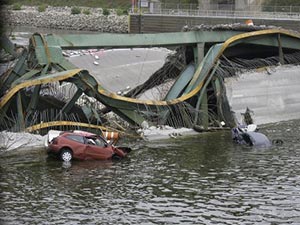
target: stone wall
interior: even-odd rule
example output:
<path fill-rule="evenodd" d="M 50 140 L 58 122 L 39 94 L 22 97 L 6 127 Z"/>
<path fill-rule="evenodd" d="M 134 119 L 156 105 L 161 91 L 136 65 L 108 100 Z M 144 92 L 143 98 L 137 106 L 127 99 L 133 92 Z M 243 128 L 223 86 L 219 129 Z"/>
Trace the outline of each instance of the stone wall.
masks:
<path fill-rule="evenodd" d="M 3 13 L 1 13 L 5 15 L 5 25 L 10 27 L 17 26 L 29 26 L 56 29 L 75 30 L 90 31 L 94 31 L 116 33 L 128 33 L 128 16 L 117 16 L 112 10 L 110 15 L 104 16 L 101 8 L 89 8 L 90 14 L 88 15 L 82 13 L 80 14 L 71 14 L 71 7 L 54 7 L 48 6 L 45 12 L 39 12 L 37 7 L 24 7 L 23 5 L 22 10 L 10 10 L 9 8 L 3 9 Z"/>

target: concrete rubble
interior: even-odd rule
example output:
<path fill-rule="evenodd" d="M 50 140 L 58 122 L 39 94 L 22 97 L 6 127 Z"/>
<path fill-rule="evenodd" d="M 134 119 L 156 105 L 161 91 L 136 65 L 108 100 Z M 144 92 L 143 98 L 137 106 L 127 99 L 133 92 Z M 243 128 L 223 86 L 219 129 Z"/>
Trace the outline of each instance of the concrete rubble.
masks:
<path fill-rule="evenodd" d="M 0 132 L 0 153 L 2 152 L 6 152 L 14 150 L 21 149 L 19 148 L 25 149 L 42 148 L 44 145 L 45 137 L 40 135 L 23 132 L 19 133 L 5 131 L 1 131 L 3 132 Z"/>

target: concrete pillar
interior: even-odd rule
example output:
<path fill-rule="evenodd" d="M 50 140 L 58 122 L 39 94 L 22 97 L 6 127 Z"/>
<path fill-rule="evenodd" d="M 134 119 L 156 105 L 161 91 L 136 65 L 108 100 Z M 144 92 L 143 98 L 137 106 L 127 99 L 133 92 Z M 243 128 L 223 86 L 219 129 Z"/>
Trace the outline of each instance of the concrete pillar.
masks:
<path fill-rule="evenodd" d="M 278 40 L 278 44 L 279 56 L 279 60 L 280 64 L 282 64 L 283 66 L 284 62 L 284 55 L 281 42 L 281 36 L 279 33 L 277 38 Z"/>
<path fill-rule="evenodd" d="M 200 64 L 204 57 L 204 49 L 205 43 L 197 43 L 197 59 L 196 63 L 199 64 Z"/>
<path fill-rule="evenodd" d="M 203 96 L 201 104 L 200 111 L 202 112 L 201 117 L 201 125 L 203 126 L 205 130 L 208 129 L 209 124 L 208 111 L 208 101 L 207 96 L 208 98 L 207 94 L 206 89 L 203 94 Z"/>

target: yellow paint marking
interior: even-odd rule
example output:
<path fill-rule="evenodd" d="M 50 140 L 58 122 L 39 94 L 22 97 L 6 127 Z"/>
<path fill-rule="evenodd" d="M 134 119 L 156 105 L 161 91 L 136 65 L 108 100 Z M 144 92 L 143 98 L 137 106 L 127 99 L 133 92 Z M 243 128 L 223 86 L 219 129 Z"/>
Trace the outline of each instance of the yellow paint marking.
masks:
<path fill-rule="evenodd" d="M 107 130 L 107 128 L 102 126 L 85 123 L 69 121 L 50 121 L 52 122 L 47 122 L 38 124 L 28 127 L 25 129 L 27 132 L 31 132 L 39 130 L 50 127 L 59 126 L 74 126 L 90 128 L 103 130 Z"/>
<path fill-rule="evenodd" d="M 178 98 L 166 101 L 141 100 L 131 98 L 117 95 L 117 94 L 107 92 L 106 90 L 102 89 L 100 89 L 100 85 L 98 92 L 103 95 L 116 100 L 129 102 L 137 104 L 154 105 L 159 105 L 164 106 L 176 104 L 184 101 L 195 95 L 199 91 L 200 91 L 203 86 L 205 78 L 204 80 L 200 82 L 197 87 L 196 87 L 191 91 L 187 94 Z M 223 43 L 222 47 L 219 53 L 215 59 L 215 63 L 217 61 L 226 49 L 227 48 L 232 44 L 237 41 L 243 39 L 256 36 L 272 34 L 282 34 L 300 39 L 300 35 L 296 34 L 296 33 L 278 29 L 271 29 L 269 30 L 264 30 L 244 33 L 233 36 Z M 195 73 L 196 76 L 193 77 L 193 80 L 197 80 L 200 73 L 201 68 L 198 67 L 197 71 Z"/>
<path fill-rule="evenodd" d="M 1 98 L 0 103 L 0 109 L 19 91 L 27 87 L 39 85 L 57 81 L 65 80 L 66 79 L 74 76 L 83 70 L 79 69 L 73 69 L 75 70 L 70 70 L 58 73 L 54 76 L 41 77 L 36 79 L 30 80 L 26 80 L 23 82 L 8 90 L 8 92 Z"/>

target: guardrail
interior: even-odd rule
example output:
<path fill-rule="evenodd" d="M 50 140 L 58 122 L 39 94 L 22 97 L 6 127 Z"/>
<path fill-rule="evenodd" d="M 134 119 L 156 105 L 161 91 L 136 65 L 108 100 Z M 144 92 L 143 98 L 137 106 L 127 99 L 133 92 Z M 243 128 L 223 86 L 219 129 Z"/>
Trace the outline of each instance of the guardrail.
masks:
<path fill-rule="evenodd" d="M 278 5 L 268 6 L 261 4 L 246 4 L 242 7 L 241 5 L 237 6 L 233 4 L 207 4 L 203 5 L 191 4 L 171 4 L 155 3 L 146 7 L 139 7 L 135 9 L 135 13 L 142 14 L 166 15 L 189 16 L 221 17 L 240 18 L 240 17 L 244 18 L 246 17 L 254 19 L 254 18 L 279 19 L 295 19 L 300 20 L 300 6 L 282 6 Z"/>
<path fill-rule="evenodd" d="M 282 12 L 274 12 L 252 11 L 237 11 L 215 10 L 191 10 L 183 9 L 179 10 L 175 9 L 161 9 L 157 10 L 153 10 L 152 12 L 143 11 L 142 13 L 144 14 L 165 15 L 189 16 L 193 16 L 214 17 L 218 17 L 243 18 L 248 17 L 253 19 L 255 18 L 280 19 L 299 19 L 300 21 L 300 12 L 288 12 L 290 13 Z"/>

